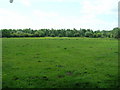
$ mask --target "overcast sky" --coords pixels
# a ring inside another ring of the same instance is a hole
[[[70,28],[70,29],[74,28],[78,29],[81,28],[97,30],[110,30],[118,26],[118,1],[120,0],[14,0],[13,4],[9,3],[9,0],[0,0],[0,29],[9,28],[13,29],[17,29],[22,28],[20,29],[27,28],[38,29],[45,28],[49,28],[49,29],[53,28],[57,29],[66,28],[64,29]]]

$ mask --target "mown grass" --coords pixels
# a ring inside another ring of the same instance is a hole
[[[4,38],[3,41],[3,51],[2,55],[3,61],[2,59],[3,67],[3,72],[2,76],[3,80],[2,85],[3,83],[3,88],[113,88],[118,87],[117,83],[118,71],[118,41],[114,39],[110,39],[84,38],[50,38],[46,37],[48,38]]]

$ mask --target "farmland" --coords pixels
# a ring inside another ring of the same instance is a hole
[[[3,88],[113,88],[117,87],[118,67],[118,41],[117,39],[105,38],[93,38],[67,37],[42,37],[40,38],[3,38],[2,41],[2,58],[3,74],[2,72],[3,83],[2,81]]]

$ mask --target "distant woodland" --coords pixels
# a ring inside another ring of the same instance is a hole
[[[0,30],[2,33],[2,37],[83,37],[98,38],[120,38],[120,28],[117,27],[112,30],[108,30],[110,31],[107,30],[105,30],[99,31],[101,30],[94,31],[90,29],[80,29],[78,30],[74,28],[72,29],[52,29],[54,28],[50,29],[44,29],[34,30],[30,28],[26,29],[2,29]]]

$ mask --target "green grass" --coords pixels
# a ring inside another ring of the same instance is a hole
[[[3,38],[3,49],[2,57],[3,71],[2,75],[3,81],[3,88],[112,88],[117,87],[118,67],[118,41],[114,39],[88,38],[51,38],[47,37],[45,38]]]

